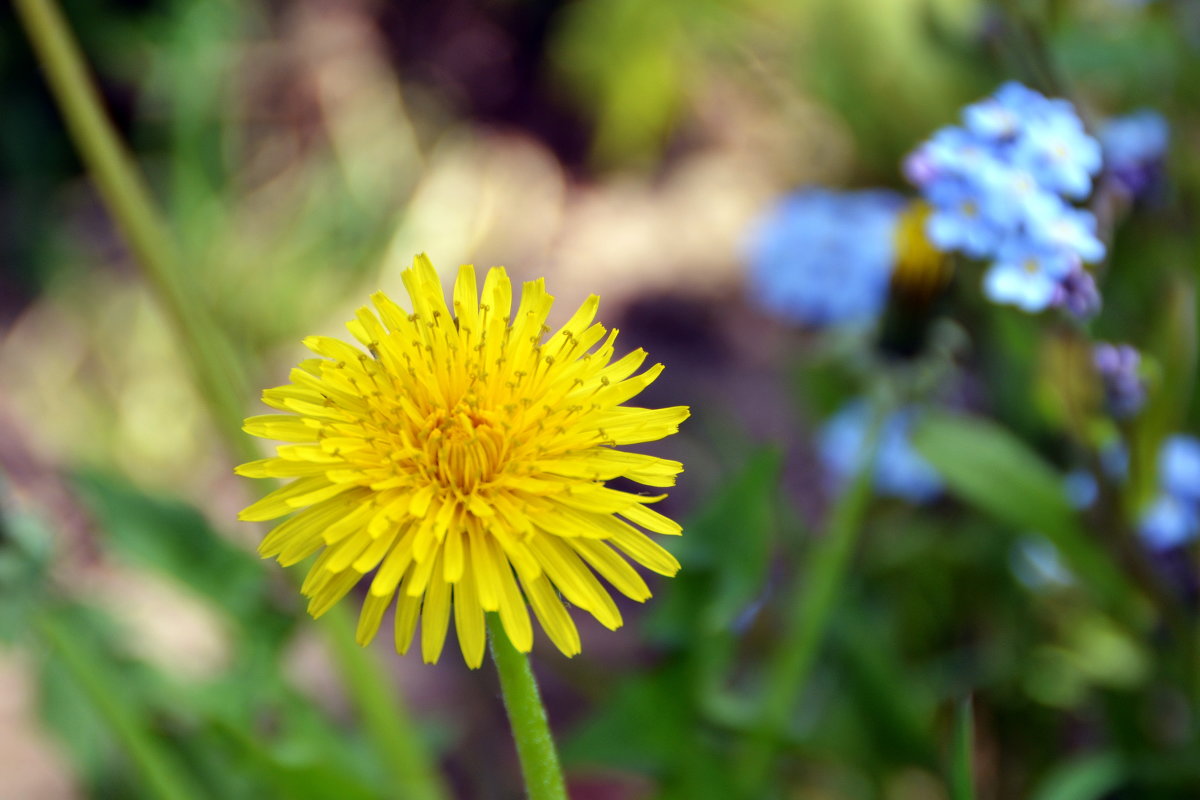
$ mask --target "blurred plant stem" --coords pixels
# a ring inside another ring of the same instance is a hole
[[[878,386],[872,398],[871,418],[861,444],[853,477],[831,511],[827,531],[812,549],[808,569],[797,575],[792,596],[784,606],[790,613],[781,643],[767,666],[766,683],[759,701],[756,728],[745,740],[738,764],[740,795],[747,800],[758,800],[770,796],[764,787],[770,778],[778,744],[786,729],[788,720],[807,682],[828,629],[838,592],[843,584],[872,493],[875,457],[883,426],[891,407],[890,386]]]
[[[1049,21],[1048,11],[1039,4],[1037,8],[1032,8],[1022,0],[1000,0],[999,4],[1008,27],[1009,41],[1016,63],[1023,67],[1029,84],[1049,95],[1069,98],[1068,88],[1060,72],[1055,65],[1043,32]]]
[[[950,761],[950,800],[975,800],[973,756],[974,736],[974,724],[972,700],[969,695],[960,702],[956,711]]]
[[[193,378],[222,431],[239,429],[243,415],[241,400],[245,395],[239,370],[223,332],[213,324],[182,262],[177,243],[150,198],[147,187],[103,109],[97,89],[88,74],[84,59],[57,4],[51,0],[14,0],[16,8],[74,142],[104,202],[175,329],[180,344],[191,363]],[[257,451],[247,438],[226,437],[232,452],[242,460],[257,458]]]
[[[92,704],[130,758],[141,780],[140,786],[148,796],[169,800],[199,800],[200,797],[151,733],[140,725],[136,715],[126,707],[108,679],[77,640],[75,634],[49,612],[40,616],[35,623],[38,633]]]
[[[353,624],[341,607],[336,607],[322,617],[330,647],[346,688],[369,736],[377,745],[385,767],[397,790],[393,796],[405,800],[441,800],[449,795],[428,754],[427,748],[417,735],[417,729],[407,709],[385,674],[367,650],[356,644]]]
[[[565,785],[557,752],[537,685],[527,656],[517,651],[511,643],[496,613],[487,613],[490,650],[499,675],[504,702],[514,737],[529,800],[567,800]]]
[[[166,220],[158,213],[143,179],[103,109],[98,91],[87,72],[83,56],[57,4],[50,0],[15,0],[16,9],[65,119],[72,138],[109,211],[129,245],[156,298],[174,325],[197,385],[229,450],[244,462],[260,457],[256,445],[240,432],[243,414],[244,385],[238,363],[222,331],[215,325],[189,275]],[[436,800],[446,796],[434,767],[389,679],[369,652],[355,645],[351,624],[341,608],[334,608],[320,620],[346,687],[382,761],[402,788],[402,797]]]

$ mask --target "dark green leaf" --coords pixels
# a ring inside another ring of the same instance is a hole
[[[111,475],[90,472],[77,476],[76,481],[80,496],[94,515],[110,546],[118,553],[137,564],[165,573],[209,599],[231,614],[233,618],[262,632],[279,630],[280,615],[271,613],[266,597],[265,571],[254,555],[238,548],[215,532],[199,511],[179,502],[151,496]]]
[[[1125,778],[1126,769],[1120,758],[1111,752],[1083,758],[1060,765],[1041,782],[1031,796],[1033,800],[1097,800],[1107,796],[1119,786]]]

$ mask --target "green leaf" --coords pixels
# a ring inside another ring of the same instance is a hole
[[[682,738],[690,736],[687,729],[688,712],[685,703],[686,697],[672,685],[671,676],[678,676],[678,668],[647,676],[636,676],[620,682],[613,694],[562,746],[563,762],[574,765],[596,765],[623,768],[645,773],[660,772],[670,763],[673,751]]]
[[[88,471],[75,477],[75,484],[81,498],[105,533],[106,543],[118,553],[136,564],[156,570],[174,578],[222,607],[236,620],[259,633],[282,630],[284,615],[271,609],[266,592],[268,586],[261,562],[253,555],[237,547],[214,531],[198,511],[180,502],[152,496],[111,475]]]
[[[723,800],[733,795],[725,756],[719,752],[710,733],[697,718],[688,693],[679,689],[688,682],[686,659],[677,659],[663,664],[652,674],[631,677],[618,682],[616,691],[562,746],[563,761],[569,765],[615,768],[652,776],[659,787],[657,797],[667,800]]]
[[[47,588],[47,577],[52,556],[52,536],[38,517],[20,510],[6,495],[7,487],[0,473],[0,643],[17,641],[31,626],[31,621],[44,601]]]
[[[45,657],[39,665],[37,698],[40,717],[47,730],[51,731],[71,761],[74,771],[85,784],[113,783],[116,774],[124,775],[128,772],[126,763],[120,756],[119,746],[102,716],[97,712],[84,689],[61,658]],[[110,638],[108,631],[112,623],[98,612],[81,607],[54,611],[59,620],[69,624],[79,637],[78,645],[88,650],[98,669],[111,670],[114,663],[113,654],[98,646],[98,641]],[[142,686],[141,680],[129,680],[129,663],[118,663],[123,679],[113,684],[123,707],[138,718],[149,717],[147,699],[144,694],[134,691]]]
[[[673,641],[698,635],[704,637],[727,634],[736,619],[761,594],[770,559],[776,522],[776,495],[782,459],[778,451],[771,449],[752,453],[745,465],[725,482],[722,489],[684,523],[685,534],[673,548],[684,568],[660,601],[648,625],[652,637]]]
[[[894,622],[869,620],[865,608],[852,603],[835,620],[830,632],[837,654],[836,668],[839,681],[844,683],[849,699],[853,701],[853,719],[861,721],[866,738],[865,751],[885,763],[909,765],[918,764],[935,770],[941,764],[931,725],[935,701],[926,674],[904,669],[905,660],[897,648],[892,629]],[[864,764],[864,757],[859,757],[855,763]]]
[[[741,472],[730,481],[725,490],[704,507],[687,528],[690,535],[705,542],[718,570],[716,591],[705,616],[706,623],[713,630],[725,630],[732,626],[737,616],[761,593],[771,554],[774,536],[776,495],[782,458],[778,450],[770,449],[754,454]]]
[[[1128,619],[1133,611],[1141,611],[1137,595],[1107,555],[1081,528],[1076,512],[1069,503],[1060,474],[1012,434],[995,423],[981,419],[930,412],[913,431],[913,445],[940,472],[951,494],[1013,526],[1017,532],[1038,531],[1051,540],[1077,576],[1108,609]]]
[[[1041,782],[1031,796],[1032,800],[1097,800],[1107,796],[1121,785],[1125,778],[1127,771],[1121,759],[1114,753],[1103,753],[1082,758],[1059,766]]]
[[[286,797],[292,800],[323,800],[334,797],[347,800],[375,800],[382,796],[378,788],[367,783],[348,769],[347,765],[338,762],[340,754],[310,747],[300,752],[284,753],[278,745],[268,747],[259,738],[249,735],[243,727],[228,724],[221,720],[214,720],[212,731],[229,751],[233,761],[248,772],[258,796]]]
[[[145,796],[166,800],[191,800],[202,796],[190,774],[183,769],[166,736],[154,729],[158,716],[150,710],[148,686],[156,682],[156,676],[135,664],[125,664],[96,634],[87,608],[64,606],[41,615],[36,627],[51,656],[45,660],[42,689],[45,693],[44,713],[80,755],[97,778],[112,770],[110,758],[100,765],[95,759],[114,742],[132,769],[131,778]],[[93,730],[81,737],[74,728],[81,722]],[[56,687],[61,693],[58,706],[54,705]],[[82,716],[78,713],[81,706],[88,709]]]

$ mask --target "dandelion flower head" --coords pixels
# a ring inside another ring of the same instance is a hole
[[[263,392],[264,403],[282,412],[249,418],[244,429],[255,436],[284,441],[276,456],[244,464],[236,471],[246,477],[295,479],[242,511],[242,520],[269,520],[298,512],[268,533],[259,550],[287,567],[319,553],[302,586],[311,615],[319,617],[359,583],[367,585],[356,634],[361,645],[370,642],[393,604],[396,650],[407,652],[419,620],[422,657],[431,664],[440,657],[451,614],[466,663],[480,665],[485,643],[485,612],[496,612],[511,642],[522,652],[532,648],[530,609],[556,647],[569,656],[580,652],[580,636],[562,600],[586,610],[611,629],[621,625],[621,614],[600,577],[632,600],[644,601],[651,592],[630,561],[669,577],[680,566],[674,557],[642,531],[678,535],[680,526],[648,506],[666,495],[649,496],[608,488],[604,482],[621,476],[651,487],[670,487],[683,466],[678,462],[616,448],[670,436],[690,413],[684,406],[648,410],[624,405],[661,374],[661,363],[635,375],[647,356],[640,348],[614,360],[615,332],[593,322],[599,301],[594,295],[555,333],[544,326],[553,300],[540,280],[526,283],[514,313],[511,283],[502,267],[489,270],[479,295],[473,267],[460,268],[449,307],[430,260],[420,255],[402,276],[413,306],[409,313],[380,292],[347,325],[363,349],[330,337],[310,337],[303,343],[318,355],[292,370],[290,384]]]

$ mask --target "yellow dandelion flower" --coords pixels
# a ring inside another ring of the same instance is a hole
[[[473,668],[481,663],[485,642],[485,612],[496,612],[514,647],[526,653],[533,641],[529,606],[552,641],[569,657],[581,651],[577,630],[560,597],[583,608],[612,630],[622,624],[621,614],[599,577],[636,602],[651,596],[645,582],[628,560],[669,577],[680,567],[672,555],[640,530],[678,535],[680,526],[648,506],[663,498],[610,489],[604,482],[622,476],[651,487],[672,486],[681,463],[615,448],[665,438],[690,414],[686,406],[651,409],[623,406],[661,374],[661,363],[635,375],[647,355],[641,348],[613,361],[615,332],[593,322],[599,299],[592,295],[563,327],[548,337],[545,323],[553,301],[541,280],[525,283],[516,313],[512,313],[512,285],[502,267],[489,270],[479,297],[473,266],[459,269],[450,313],[437,272],[423,254],[402,276],[413,306],[410,314],[380,292],[371,296],[375,309],[362,308],[347,326],[367,352],[338,339],[313,336],[303,341],[317,356],[292,369],[290,384],[263,392],[264,403],[285,413],[250,417],[243,428],[252,435],[281,441],[276,456],[241,465],[236,472],[252,478],[295,478],[242,511],[242,520],[270,520],[304,509],[270,531],[258,551],[287,567],[319,552],[302,586],[310,615],[320,616],[372,572],[357,629],[358,642],[369,643],[393,602],[396,648],[406,653],[420,618],[423,660],[433,664],[441,653],[451,613],[465,660]]]

